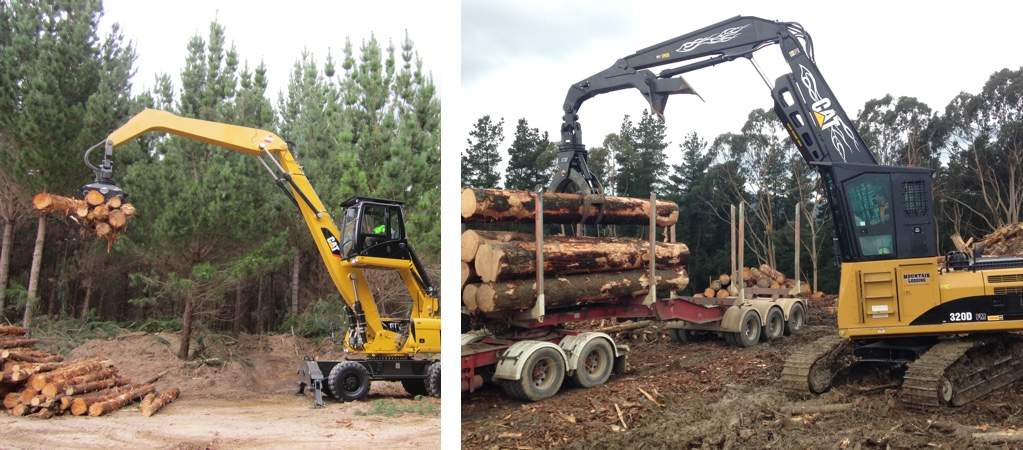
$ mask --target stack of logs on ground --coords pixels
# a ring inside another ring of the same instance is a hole
[[[823,292],[812,292],[810,284],[804,281],[796,292],[796,279],[786,277],[783,273],[766,264],[762,264],[758,267],[743,267],[741,275],[746,288],[754,288],[787,289],[791,294],[816,300],[823,299]],[[737,283],[733,283],[731,275],[721,274],[717,279],[711,280],[703,291],[695,293],[693,297],[723,298],[736,297],[739,291]]]
[[[555,308],[584,303],[605,302],[645,295],[649,289],[649,240],[613,237],[545,236],[543,243],[544,294],[546,307]],[[493,316],[531,308],[535,304],[536,242],[532,233],[468,229],[462,233],[461,245],[463,304],[469,312]],[[461,206],[462,220],[465,225],[533,223],[535,210],[534,194],[526,191],[466,188],[462,190]],[[664,292],[684,289],[689,281],[685,266],[690,251],[684,243],[660,243],[656,244],[656,288]],[[597,215],[579,194],[545,193],[543,199],[544,224],[574,224]],[[650,205],[647,199],[617,197],[606,197],[600,223],[612,225],[649,225]],[[656,205],[656,222],[659,227],[674,226],[678,217],[678,207],[674,202],[658,201]]]
[[[99,191],[89,190],[83,199],[70,198],[43,192],[35,195],[33,199],[33,208],[40,213],[56,214],[71,218],[83,226],[83,232],[90,233],[100,238],[106,239],[111,246],[120,233],[124,231],[129,221],[135,214],[135,209],[132,204],[123,202],[122,197],[112,197],[108,200]]]
[[[174,388],[156,392],[154,384],[162,373],[139,383],[119,375],[118,370],[108,361],[97,359],[86,359],[66,362],[61,356],[34,348],[37,340],[26,337],[27,332],[25,328],[13,326],[0,326],[0,363],[2,370],[0,377],[0,394],[3,398],[3,407],[11,416],[28,416],[47,419],[57,415],[69,414],[77,416],[102,416],[141,400],[141,411],[147,418],[178,397],[180,389]]]

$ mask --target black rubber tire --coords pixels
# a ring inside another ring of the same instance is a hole
[[[786,326],[786,322],[782,311],[778,308],[772,307],[768,312],[763,332],[763,339],[768,342],[783,337]]]
[[[431,396],[440,398],[441,394],[441,365],[440,360],[431,364],[427,369],[427,375],[425,382],[426,392]]]
[[[759,343],[762,327],[760,318],[756,311],[750,309],[745,312],[740,322],[740,331],[734,335],[734,339],[735,345],[739,347],[750,347]]]
[[[406,392],[414,397],[417,396],[424,396],[428,393],[425,379],[404,379],[406,380],[401,380],[401,384]]]
[[[544,347],[533,352],[525,362],[520,379],[504,381],[501,386],[509,396],[525,401],[538,401],[555,395],[560,389],[565,377],[565,365],[560,353],[552,347]]]
[[[680,343],[687,343],[691,341],[691,336],[688,330],[679,328],[674,328],[669,330],[669,333],[673,341]]]
[[[735,337],[736,333],[727,332],[723,332],[722,336],[724,340],[727,345],[736,346]]]
[[[805,309],[801,303],[794,303],[791,307],[789,314],[789,318],[786,322],[785,327],[785,334],[787,335],[798,334],[805,324],[806,318]]]
[[[581,350],[577,368],[572,377],[574,384],[580,387],[587,388],[603,384],[610,376],[614,367],[614,354],[612,346],[607,340],[600,338],[595,338],[588,342]]]
[[[353,361],[345,361],[334,366],[331,370],[327,380],[334,397],[338,400],[343,401],[356,401],[364,399],[368,394],[370,389],[371,383],[369,371],[361,363]]]

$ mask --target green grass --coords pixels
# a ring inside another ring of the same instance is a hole
[[[383,399],[373,400],[369,402],[369,408],[354,412],[355,415],[362,416],[376,416],[393,417],[411,414],[428,416],[439,414],[440,407],[439,402],[433,401],[426,397],[418,396],[413,400]]]

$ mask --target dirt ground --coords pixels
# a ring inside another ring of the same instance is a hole
[[[811,324],[799,335],[745,349],[728,346],[716,337],[686,344],[674,343],[663,334],[655,333],[629,341],[631,349],[627,374],[613,377],[607,384],[591,389],[568,388],[549,400],[528,404],[508,399],[499,388],[489,386],[462,399],[463,449],[531,448],[616,449],[727,449],[772,448],[781,449],[1020,448],[1022,444],[985,444],[971,437],[973,433],[1007,431],[1023,428],[1023,395],[1018,384],[997,395],[963,407],[921,412],[903,407],[895,398],[901,374],[875,367],[860,367],[839,377],[836,388],[817,398],[794,398],[780,391],[780,375],[786,355],[798,346],[834,332],[834,317],[823,303],[810,310]],[[793,406],[852,403],[850,410],[832,413],[795,414],[782,411]]]
[[[136,405],[99,418],[60,416],[47,420],[0,415],[0,449],[47,449],[64,448],[87,449],[251,449],[371,447],[380,448],[440,448],[440,400],[432,398],[411,398],[397,382],[376,382],[367,401],[351,403],[328,401],[326,408],[313,409],[311,395],[295,396],[296,370],[302,356],[332,357],[329,344],[317,345],[307,340],[290,336],[242,336],[238,342],[207,342],[201,358],[185,364],[173,355],[179,341],[174,333],[132,333],[112,339],[88,341],[71,352],[69,358],[102,357],[113,361],[123,375],[139,380],[167,371],[157,383],[157,390],[173,386],[181,388],[181,397],[152,417],[141,416]]]

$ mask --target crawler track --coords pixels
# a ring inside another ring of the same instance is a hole
[[[837,335],[830,335],[821,338],[793,352],[786,360],[782,372],[782,386],[785,391],[800,395],[821,393],[829,389],[834,375],[851,361],[850,341]]]
[[[906,406],[919,409],[931,408],[944,405],[959,406],[972,402],[1023,377],[1023,343],[1018,336],[1007,335],[958,339],[939,342],[915,361],[908,365],[900,395],[901,400]]]

